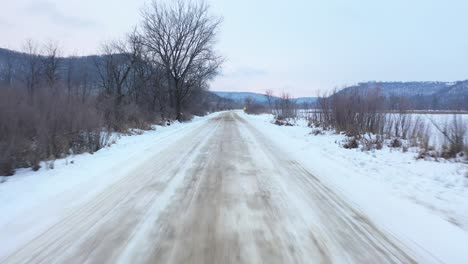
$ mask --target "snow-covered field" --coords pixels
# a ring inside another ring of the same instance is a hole
[[[330,133],[314,136],[304,120],[299,120],[294,127],[272,125],[273,115],[254,116],[240,113],[243,117],[282,147],[288,154],[293,156],[318,177],[326,181],[344,194],[376,222],[384,226],[398,237],[428,250],[431,255],[444,260],[453,260],[448,263],[460,263],[458,256],[465,254],[468,243],[468,164],[440,160],[439,162],[415,159],[416,153],[409,152],[405,153],[389,148],[373,151],[364,152],[358,149],[344,149],[336,143],[344,140],[344,136]]]

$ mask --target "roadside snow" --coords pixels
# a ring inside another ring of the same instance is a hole
[[[209,119],[221,114],[215,113],[204,117],[195,117],[192,122],[184,123],[177,122],[165,127],[156,126],[154,130],[144,132],[140,135],[132,136],[122,136],[111,146],[100,150],[93,154],[82,154],[55,161],[54,169],[45,169],[46,165],[35,173],[30,169],[21,169],[13,176],[0,179],[0,206],[1,210],[0,229],[4,232],[0,238],[0,252],[7,252],[9,248],[14,248],[15,241],[2,241],[1,238],[14,237],[18,241],[23,241],[28,238],[47,228],[63,215],[65,211],[73,209],[77,205],[87,201],[106,187],[117,181],[160,151],[202,125]],[[29,226],[28,230],[16,230],[22,226]],[[48,215],[47,219],[38,216]],[[145,153],[152,155],[141,155]],[[64,208],[64,204],[69,205]],[[59,201],[56,197],[60,197]]]
[[[313,174],[327,182],[369,216],[375,222],[400,239],[415,247],[412,249],[422,254],[429,254],[443,262],[452,263],[468,263],[468,178],[468,164],[445,161],[437,161],[415,160],[416,153],[406,153],[390,148],[367,152],[345,149],[336,144],[344,139],[342,135],[329,134],[315,136],[309,133],[313,130],[307,127],[306,121],[299,121],[296,127],[282,127],[272,124],[272,115],[261,115],[257,116],[247,115],[240,111],[239,114],[271,140],[277,143],[283,150],[303,164]]]

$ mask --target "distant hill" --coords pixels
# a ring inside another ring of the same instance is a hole
[[[267,103],[267,99],[265,95],[251,92],[225,92],[213,91],[213,93],[223,98],[225,98],[233,101],[239,103],[243,103],[246,98],[250,98],[254,99],[257,103]]]
[[[357,85],[348,87],[343,90],[348,90],[359,89],[360,91],[364,91],[368,89],[372,89],[379,88],[387,96],[406,96],[423,95],[421,96],[431,95],[448,90],[448,88],[454,83],[440,82],[366,82],[364,83],[360,83]]]
[[[400,97],[406,97],[411,103],[411,107],[415,109],[448,110],[468,110],[468,80],[454,82],[375,82],[377,81],[359,83],[339,91],[339,93],[343,93],[357,91],[364,93],[372,89],[379,89],[390,103]],[[97,83],[100,78],[96,69],[96,65],[103,61],[105,56],[97,56],[71,57],[60,58],[60,63],[62,66],[59,70],[59,74],[62,79],[66,78],[68,67],[78,67],[80,71],[75,71],[77,76],[71,76],[71,79],[82,80],[84,75],[89,83]],[[238,107],[244,103],[245,98],[249,97],[255,99],[257,103],[267,104],[267,97],[263,94],[248,92],[225,92],[215,91],[214,94],[232,103],[235,103]],[[14,66],[13,73],[19,72],[22,62],[29,56],[20,52],[0,48],[0,73],[11,62]],[[303,97],[295,99],[298,104],[311,103],[316,102],[317,98],[313,97]],[[0,85],[4,76],[0,75]]]
[[[81,56],[63,57],[59,57],[58,60],[60,66],[58,70],[58,74],[61,79],[65,79],[68,72],[69,68],[75,69],[74,74],[78,76],[70,76],[71,78],[78,79],[83,78],[84,75],[89,83],[95,83],[100,79],[99,74],[96,69],[96,65],[102,63],[106,56],[92,55],[90,56]],[[8,66],[12,67],[12,72],[15,73],[21,72],[23,65],[25,65],[29,55],[21,52],[0,48],[0,73],[4,68],[5,70]],[[0,83],[2,77],[0,74]],[[75,70],[79,68],[79,71]]]
[[[59,79],[68,81],[67,78],[70,78],[70,82],[86,82],[88,86],[95,88],[101,86],[101,79],[97,66],[104,63],[106,59],[105,55],[93,55],[89,56],[84,56],[62,57],[58,58],[59,63],[58,74]],[[3,86],[1,84],[15,82],[19,85],[23,85],[23,81],[18,78],[17,73],[21,73],[22,69],[27,61],[29,55],[21,52],[0,48],[0,90]],[[197,101],[198,104],[203,104],[210,107],[207,109],[223,109],[242,108],[240,104],[207,91],[203,91],[200,94],[192,95],[192,99]],[[8,69],[8,67],[11,68],[12,75],[10,78],[12,81],[7,80],[3,73],[4,69]],[[97,89],[93,89],[93,93],[99,90]],[[196,103],[192,103],[192,105],[196,105]]]
[[[302,104],[306,103],[309,104],[314,103],[318,100],[317,99],[316,97],[299,97],[301,98],[296,98],[296,103],[298,104]]]
[[[389,108],[393,109],[392,106],[393,102],[397,101],[402,97],[408,100],[412,109],[418,110],[468,110],[468,80],[455,82],[418,82],[365,82],[345,88],[337,93],[347,93],[355,91],[365,94],[371,90],[378,89],[381,91],[382,95],[386,97]],[[215,91],[214,93],[219,96],[233,101],[239,104],[243,104],[246,98],[253,98],[257,102],[261,104],[267,104],[267,97],[263,94],[248,92],[223,92]],[[295,98],[297,104],[314,103],[318,99],[314,97]],[[279,99],[277,96],[275,99]]]
[[[361,93],[365,93],[374,89],[379,89],[383,95],[387,98],[390,104],[392,100],[403,97],[408,99],[413,109],[431,109],[435,110],[452,109],[456,110],[461,109],[468,110],[468,80],[463,81],[453,82],[367,82],[348,87],[338,92],[341,93],[347,93],[357,91]]]
[[[267,103],[267,99],[266,95],[257,93],[249,92],[227,92],[213,91],[213,93],[223,98],[225,98],[233,101],[239,103],[244,103],[244,102],[246,98],[250,98],[255,99],[256,102],[261,104],[265,104]],[[314,102],[318,99],[314,97],[302,97],[298,98],[295,98],[297,104],[312,103]],[[281,99],[278,97],[274,97],[275,100]]]

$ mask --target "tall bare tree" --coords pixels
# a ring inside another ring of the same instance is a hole
[[[115,41],[104,45],[103,48],[104,60],[98,59],[96,63],[101,80],[101,85],[107,94],[115,96],[116,104],[119,105],[125,95],[125,85],[128,77],[136,60],[135,55],[129,48],[128,42],[122,41]]]
[[[270,112],[273,113],[273,100],[274,94],[272,90],[271,89],[267,89],[265,92],[265,94],[268,104]]]
[[[177,119],[182,120],[182,109],[184,100],[188,97],[193,89],[202,87],[204,83],[214,76],[222,63],[223,59],[215,53],[214,46],[221,19],[210,14],[208,5],[201,1],[186,1],[180,0],[170,3],[154,0],[150,6],[143,10],[143,42],[148,51],[152,53],[156,63],[162,66],[168,76],[171,101],[174,105]]]
[[[21,78],[25,84],[27,89],[30,100],[32,100],[36,89],[39,84],[40,80],[41,70],[41,66],[40,64],[41,58],[39,53],[37,44],[31,40],[27,40],[23,48],[24,54],[24,59],[22,60],[21,71]]]
[[[57,82],[59,79],[60,55],[60,51],[58,45],[52,42],[48,42],[44,47],[43,56],[41,56],[41,62],[44,75],[45,79],[47,85],[49,89],[55,90]]]

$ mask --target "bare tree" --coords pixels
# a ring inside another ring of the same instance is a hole
[[[101,80],[101,84],[107,94],[111,95],[115,95],[116,99],[116,103],[118,104],[122,101],[124,94],[124,86],[131,69],[134,61],[128,60],[128,56],[123,52],[126,48],[124,47],[125,43],[116,41],[103,45],[103,49],[104,59],[96,62],[99,73]]]
[[[21,69],[21,76],[24,83],[27,89],[30,100],[32,100],[35,91],[39,84],[41,72],[40,69],[40,57],[37,44],[31,40],[27,40],[23,48],[24,53],[24,57]]]
[[[122,54],[127,54],[128,60],[133,62],[132,67],[130,71],[128,79],[129,85],[129,94],[132,98],[136,104],[141,102],[144,96],[146,96],[145,90],[149,89],[149,83],[155,73],[153,65],[151,65],[150,59],[147,52],[145,52],[142,44],[142,40],[141,35],[140,36],[135,29],[127,38],[127,47],[121,50]]]
[[[57,82],[59,79],[60,55],[60,51],[56,43],[50,42],[44,46],[43,56],[40,57],[45,79],[47,85],[49,89],[55,90]]]
[[[76,70],[76,59],[75,61],[76,56],[72,56],[67,59],[66,63],[65,82],[67,93],[68,98],[72,97],[71,96],[74,83],[74,77]]]
[[[169,114],[167,109],[169,98],[169,92],[168,81],[165,74],[164,75],[164,70],[158,67],[151,68],[153,72],[149,88],[146,93],[149,93],[149,98],[151,98],[150,105],[150,111],[159,111],[161,119],[165,119]]]
[[[174,105],[176,113],[176,119],[181,120],[183,114],[182,109],[184,100],[190,95],[191,90],[200,86],[216,74],[223,60],[214,50],[214,46],[221,19],[213,16],[209,12],[209,6],[204,2],[198,2],[178,0],[169,4],[154,0],[151,5],[143,11],[143,42],[145,46],[152,54],[156,64],[160,64],[167,74],[170,88],[170,100]]]
[[[283,92],[280,98],[277,102],[277,118],[280,119],[288,119],[297,117],[297,106],[295,100],[291,97],[292,96],[288,93]]]
[[[270,111],[273,112],[273,97],[274,99],[273,91],[271,89],[267,89],[265,92],[265,94],[268,104]]]

